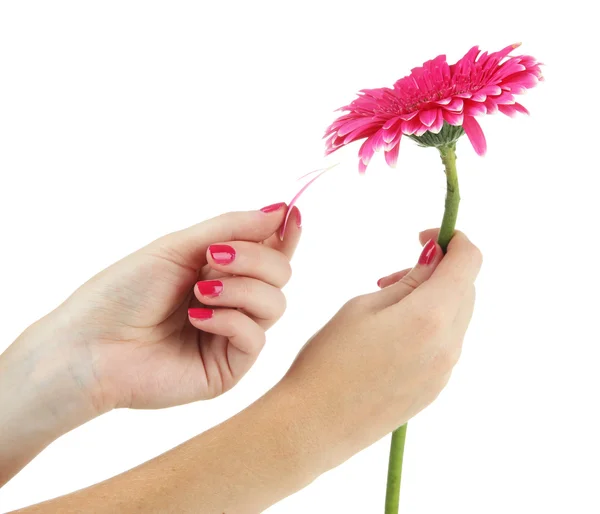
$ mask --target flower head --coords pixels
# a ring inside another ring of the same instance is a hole
[[[412,70],[410,75],[400,79],[390,88],[364,89],[355,100],[339,110],[347,112],[332,123],[326,132],[326,155],[354,141],[365,139],[359,151],[359,171],[364,172],[375,152],[384,149],[387,164],[393,167],[396,163],[401,139],[404,133],[424,146],[442,146],[453,143],[465,132],[478,155],[483,155],[486,150],[486,142],[481,127],[474,117],[499,111],[513,117],[517,112],[528,113],[525,107],[515,101],[515,96],[534,86],[543,79],[540,68],[541,64],[529,56],[509,56],[510,52],[521,44],[515,44],[494,53],[481,52],[477,46],[468,51],[456,64],[448,65],[445,55],[441,55]]]

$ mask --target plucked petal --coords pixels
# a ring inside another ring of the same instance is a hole
[[[473,147],[475,151],[478,155],[483,156],[486,152],[487,146],[484,134],[479,124],[474,117],[470,116],[465,116],[463,123],[463,128]]]

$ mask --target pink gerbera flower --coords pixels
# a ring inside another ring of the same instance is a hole
[[[358,98],[339,110],[348,112],[333,122],[326,132],[326,153],[329,154],[354,141],[365,139],[359,151],[359,171],[364,172],[375,152],[384,149],[387,164],[393,167],[397,161],[400,143],[403,133],[424,146],[441,147],[455,142],[463,133],[467,135],[477,154],[482,155],[486,152],[486,141],[482,130],[475,117],[499,111],[513,117],[517,112],[528,113],[525,107],[515,101],[515,96],[536,85],[542,78],[540,63],[530,56],[506,56],[521,44],[514,44],[492,54],[482,53],[476,45],[455,64],[449,65],[444,54],[412,70],[409,76],[399,79],[392,88],[367,89],[360,91]]]

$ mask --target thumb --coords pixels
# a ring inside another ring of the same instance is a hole
[[[283,221],[287,208],[285,203],[267,207],[262,210],[231,212],[218,216],[182,230],[164,236],[151,243],[141,251],[150,251],[166,257],[180,265],[197,269],[206,264],[206,253],[209,246],[215,243],[239,240],[254,242],[261,242],[276,233]]]
[[[416,266],[414,267],[399,280],[374,294],[378,299],[377,301],[380,308],[385,308],[400,301],[411,293],[431,276],[439,263],[443,257],[443,253],[441,247],[436,243],[435,239],[430,239],[424,246]]]

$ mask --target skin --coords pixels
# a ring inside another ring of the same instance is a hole
[[[230,213],[157,240],[94,277],[54,311],[31,327],[0,357],[0,484],[6,482],[50,442],[69,430],[115,407],[158,408],[215,397],[234,386],[252,365],[264,344],[264,331],[282,315],[286,305],[281,289],[290,277],[289,260],[302,232],[297,223],[290,223],[282,243],[278,233],[285,211]],[[147,463],[92,487],[19,511],[25,513],[118,512],[228,514],[257,513],[309,484],[320,475],[389,433],[430,404],[445,386],[458,357],[473,308],[475,279],[481,264],[481,254],[462,233],[456,233],[445,257],[438,246],[432,261],[381,279],[381,290],[352,299],[306,344],[286,375],[271,391],[234,417]],[[234,246],[237,258],[229,265],[216,264],[207,248],[214,243]],[[194,285],[198,279],[220,278],[225,283],[222,296],[205,298]],[[201,304],[218,309],[210,320],[189,319],[187,309]],[[437,234],[430,230],[420,235],[423,244]]]

